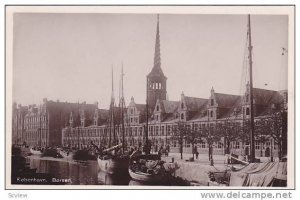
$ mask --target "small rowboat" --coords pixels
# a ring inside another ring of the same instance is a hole
[[[164,165],[165,161],[161,161],[159,155],[155,154],[144,155],[142,154],[143,155],[132,156],[129,163],[129,174],[133,180],[149,183],[149,184],[154,183],[163,183],[168,181],[171,177],[172,176],[170,171],[166,170],[163,165]]]

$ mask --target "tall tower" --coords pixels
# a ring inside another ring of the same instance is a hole
[[[158,99],[162,100],[166,100],[166,96],[167,92],[166,87],[166,82],[167,78],[164,74],[161,68],[160,44],[159,23],[159,14],[157,17],[157,24],[156,37],[155,48],[154,61],[154,65],[151,71],[147,76],[147,91],[149,108],[152,112],[157,100]]]

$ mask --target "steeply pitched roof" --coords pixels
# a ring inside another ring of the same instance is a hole
[[[109,115],[109,110],[103,109],[97,109],[98,115],[98,126],[103,125],[108,123]]]
[[[256,105],[262,105],[277,104],[282,103],[284,100],[283,96],[277,91],[263,89],[257,88],[253,88],[253,97]]]
[[[67,124],[69,120],[70,113],[72,112],[73,117],[74,121],[74,126],[79,126],[80,124],[80,114],[83,110],[84,111],[85,123],[86,121],[85,125],[88,126],[92,124],[95,111],[97,107],[95,104],[78,103],[74,103],[53,101],[49,100],[51,101],[47,101],[47,110],[49,113],[51,120],[52,118],[52,123],[58,124],[63,126]]]
[[[146,112],[146,104],[135,104],[137,109],[139,110],[137,111],[140,111],[142,113]]]
[[[234,106],[237,102],[241,100],[241,96],[237,95],[226,94],[218,93],[214,93],[216,101],[216,103],[217,103],[219,107],[224,108],[230,108]]]
[[[203,98],[199,98],[193,97],[184,96],[184,100],[186,104],[188,112],[189,111],[197,111],[202,109],[206,107],[208,100]]]
[[[174,113],[178,107],[179,103],[179,101],[171,101],[167,100],[163,100],[161,101],[162,105],[162,109],[164,113]]]

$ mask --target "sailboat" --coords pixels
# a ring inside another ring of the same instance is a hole
[[[248,51],[249,71],[249,85],[250,111],[250,159],[250,163],[254,163],[258,161],[255,157],[255,141],[254,122],[253,101],[253,86],[252,65],[253,64],[252,57],[252,51],[253,45],[252,47],[251,32],[251,26],[250,15],[248,15],[247,36],[247,42],[248,46],[247,47]],[[224,184],[229,185],[229,182],[230,176],[228,176],[228,172],[226,168],[226,170],[222,172],[209,172],[209,175],[210,179],[209,183],[220,185]],[[247,162],[242,161],[238,159],[234,158],[235,160],[241,164],[245,165],[249,165],[249,163]]]
[[[144,129],[145,137],[145,142],[143,150],[145,152],[141,154],[141,148],[138,149],[130,155],[129,166],[129,174],[133,180],[148,183],[148,184],[155,183],[165,183],[169,181],[176,168],[172,169],[173,170],[168,169],[168,171],[165,167],[166,162],[161,160],[161,156],[158,154],[150,154],[151,147],[151,143],[148,138],[148,121],[149,116],[148,97],[148,87],[149,81],[147,76],[147,86],[146,109],[146,124]]]
[[[125,132],[124,123],[124,104],[123,87],[123,65],[122,67],[122,96],[120,100],[121,114],[121,118],[120,118],[122,125],[122,143],[117,144],[116,132],[115,123],[115,102],[114,98],[113,79],[113,70],[112,73],[112,94],[110,107],[109,138],[109,147],[100,152],[100,154],[97,159],[98,163],[100,169],[105,172],[111,174],[115,174],[125,172],[127,173],[129,160],[129,156],[125,151],[125,135],[124,130]],[[113,135],[113,145],[112,142],[112,133]]]

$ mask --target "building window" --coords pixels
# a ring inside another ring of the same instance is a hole
[[[182,121],[184,118],[184,114],[182,112],[181,117]]]
[[[211,99],[211,106],[215,105],[214,104],[214,99]]]
[[[133,118],[130,118],[130,122],[132,123],[133,122]]]
[[[181,106],[181,108],[184,109],[184,103],[182,101]]]
[[[248,108],[246,108],[246,115],[250,115],[250,109]]]
[[[238,142],[235,142],[235,149],[240,149],[240,142],[236,141]]]
[[[210,111],[211,117],[213,117],[213,111]]]
[[[157,104],[156,110],[159,111],[159,106]]]
[[[218,142],[217,145],[218,150],[219,149],[223,148],[223,143],[222,142]]]
[[[133,108],[130,109],[131,113],[132,115],[133,113]]]
[[[156,120],[159,121],[159,117],[160,116],[156,115]]]
[[[260,142],[255,142],[255,149],[260,149]]]
[[[206,148],[206,143],[205,142],[201,142],[200,144],[200,148]]]

